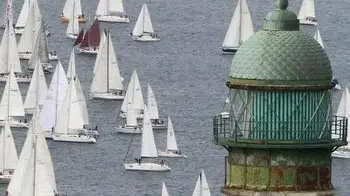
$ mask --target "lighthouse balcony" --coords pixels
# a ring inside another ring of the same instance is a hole
[[[346,117],[335,116],[331,116],[329,120],[321,122],[309,121],[281,121],[275,122],[253,121],[238,121],[221,115],[219,116],[215,116],[213,120],[213,127],[214,143],[225,147],[226,148],[238,147],[249,148],[321,148],[319,147],[328,148],[334,150],[339,147],[347,144],[347,124],[348,122]]]

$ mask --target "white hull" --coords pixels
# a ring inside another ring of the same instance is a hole
[[[128,17],[126,16],[111,16],[106,15],[104,16],[95,16],[95,19],[102,22],[110,22],[125,23],[129,23],[130,21]]]
[[[238,52],[236,51],[240,48],[238,47],[226,47],[222,46],[221,48],[222,50],[222,54],[232,54],[236,52]]]
[[[166,129],[167,128],[166,124],[162,123],[164,124],[154,124],[152,121],[152,128],[157,130],[162,129]]]
[[[42,64],[42,68],[44,73],[52,73],[53,69],[53,66],[50,64]],[[33,72],[34,70],[35,69],[29,68],[27,68],[28,72]]]
[[[99,50],[97,49],[99,48],[93,49],[95,48],[79,48],[79,52],[81,53],[92,54],[97,54]]]
[[[154,163],[132,163],[128,164],[124,164],[124,166],[126,170],[137,171],[170,171],[171,169],[168,165],[164,164]]]
[[[21,121],[21,122],[14,119],[10,119],[8,122],[10,127],[26,128],[28,128],[29,124]],[[0,126],[4,126],[4,121],[2,120],[0,120]]]
[[[31,79],[30,77],[16,77],[18,83],[30,83]],[[8,75],[2,75],[4,76],[0,76],[0,82],[6,82],[8,77]]]
[[[163,157],[179,158],[187,158],[187,156],[181,153],[175,153],[175,151],[171,151],[167,150],[169,151],[158,151],[158,156]]]
[[[12,177],[12,175],[10,174],[3,174],[5,175],[0,175],[0,184],[8,184],[10,181]]]
[[[53,139],[53,135],[51,130],[43,130],[44,137],[47,139]]]
[[[132,126],[127,127],[123,126],[125,127],[120,126],[117,128],[117,132],[120,133],[135,134],[141,134],[142,132],[142,130],[138,127],[130,127]]]
[[[332,157],[339,158],[350,158],[350,150],[345,150],[339,149],[337,150],[332,153]]]
[[[150,41],[148,42],[154,41],[158,41],[161,39],[158,37],[152,37],[152,36],[148,34],[143,34],[145,35],[137,36],[132,36],[132,39],[136,41]]]
[[[137,114],[136,113],[136,118],[139,119],[143,119],[143,114],[139,114],[141,113]],[[121,112],[120,115],[121,118],[126,118],[126,114],[127,115],[125,112]]]
[[[22,60],[28,60],[30,59],[32,54],[31,52],[26,52],[28,53],[19,53],[19,58]],[[53,54],[54,53],[49,52],[48,57],[49,55],[49,60],[52,61],[56,61],[58,60],[58,56]]]
[[[33,114],[35,110],[35,108],[25,108],[25,114]]]
[[[341,90],[342,89],[340,85],[338,84],[336,84],[335,87],[332,88],[336,90]]]
[[[318,25],[318,22],[316,21],[312,21],[304,19],[300,19],[300,24],[307,25]]]
[[[14,30],[16,35],[22,35],[24,30],[24,26],[23,28],[15,28]],[[46,36],[50,36],[51,34],[47,29],[46,32]]]
[[[49,52],[49,60],[52,61],[58,61],[58,56],[55,54],[51,54],[53,53]]]
[[[78,36],[79,35],[71,34],[66,34],[66,38],[74,39],[75,40]]]
[[[53,135],[53,141],[68,142],[85,143],[96,143],[96,139],[92,137],[84,135]]]
[[[120,95],[113,92],[100,93],[96,93],[90,92],[89,95],[92,99],[100,99],[117,100],[123,100],[125,96],[126,95],[122,94]]]

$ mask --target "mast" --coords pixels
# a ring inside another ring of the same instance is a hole
[[[107,31],[107,69],[106,67],[107,71],[107,78],[106,76],[107,80],[107,94],[109,91],[109,60],[110,62],[109,53],[109,40],[110,42],[109,37],[109,31]]]
[[[33,145],[34,154],[33,169],[34,170],[33,173],[34,171],[33,178],[33,196],[37,195],[36,194],[36,182],[35,184],[36,180],[36,158],[37,154],[36,156],[37,152],[36,153],[37,145],[37,135],[35,134],[35,130],[32,129],[33,133],[31,134],[34,134],[34,147]],[[32,124],[34,124],[33,122]]]
[[[242,0],[239,0],[239,45],[243,44],[242,43],[242,39],[241,37],[242,31]]]
[[[71,102],[72,90],[72,86],[71,86],[69,94],[69,101],[68,116],[67,127],[65,131],[66,133],[67,136],[68,134],[69,124],[70,118],[71,108],[70,110],[71,106]],[[69,85],[76,85],[72,83],[75,82],[75,76],[73,76],[70,81],[72,84]]]
[[[145,19],[145,9],[146,5],[145,2],[142,8],[143,14],[143,18],[142,29],[142,33],[144,33],[144,29]]]
[[[56,65],[57,69],[56,67],[57,71],[56,86],[56,92],[55,107],[55,121],[54,126],[56,127],[57,122],[58,106],[58,97],[59,89],[58,91],[59,87],[59,76],[60,70],[59,68],[61,67],[57,66],[61,64]],[[52,129],[51,130],[52,132]]]
[[[5,165],[6,160],[5,162],[6,156],[5,151],[6,143],[6,139],[5,132],[7,119],[5,119],[5,125],[3,129],[3,141],[4,139],[3,146],[3,150],[2,154],[3,158],[3,164],[2,171],[1,171],[4,175]]]

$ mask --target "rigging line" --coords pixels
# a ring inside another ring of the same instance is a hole
[[[127,158],[129,151],[130,150],[133,139],[136,134],[137,133],[133,133],[133,135],[129,144],[126,155],[125,156],[123,162],[125,162]],[[136,132],[136,129],[135,130]]]

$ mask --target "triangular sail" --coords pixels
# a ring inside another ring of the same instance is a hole
[[[320,44],[323,49],[324,47],[324,45],[319,31],[317,27],[316,30],[314,34],[314,39]]]
[[[141,147],[141,157],[158,157],[156,146],[155,144],[153,131],[151,122],[149,117],[149,113],[147,107],[145,107],[144,110],[143,126],[142,137],[141,142],[142,140]]]
[[[24,108],[22,98],[18,84],[14,75],[13,71],[10,71],[9,77],[8,77],[5,88],[3,92],[2,97],[0,104],[0,119],[4,120],[6,118],[9,116],[19,116],[21,117],[25,115],[24,110]]]
[[[24,28],[26,25],[27,20],[29,13],[30,4],[29,0],[24,0],[24,2],[19,15],[15,26],[17,28]]]
[[[9,73],[11,69],[16,73],[22,73],[22,72],[18,51],[16,39],[13,27],[11,21],[8,21],[6,24],[5,31],[4,31],[0,47],[0,73],[4,74]]]
[[[101,63],[105,61],[106,61],[107,57],[106,48],[107,39],[105,31],[102,34],[102,39],[100,41],[99,47],[99,51],[97,52],[96,59],[93,70],[93,72],[92,76],[94,77],[95,73],[97,69],[98,68],[99,68]]]
[[[193,193],[192,196],[211,196],[211,195],[208,183],[205,175],[204,170],[202,170],[199,176]]]
[[[95,15],[98,16],[102,16],[107,14],[108,8],[108,4],[109,0],[100,0],[97,7]]]
[[[178,150],[178,147],[175,135],[174,130],[171,119],[170,118],[169,116],[168,118],[167,139],[167,150],[176,151]]]
[[[53,75],[52,78],[43,106],[42,110],[40,114],[40,119],[41,125],[44,130],[51,130],[54,125],[55,125],[56,121],[57,115],[63,103],[63,102],[68,84],[65,72],[62,66],[60,60],[57,65]]]
[[[78,100],[80,104],[81,108],[82,115],[83,117],[83,121],[85,125],[87,125],[89,124],[89,120],[87,106],[85,97],[80,81],[78,77],[75,77],[75,80],[74,80],[77,92]]]
[[[75,58],[75,54],[74,49],[72,49],[70,57],[69,62],[67,73],[67,78],[69,78],[69,79],[75,76],[76,76],[76,71]]]
[[[125,12],[124,9],[122,0],[109,0],[108,3],[109,1],[108,8],[108,14],[113,15],[120,14]]]
[[[132,105],[130,102],[128,105],[128,110],[126,118],[126,126],[136,126],[138,125],[137,121],[136,112],[132,107]]]
[[[42,97],[46,96],[47,92],[47,88],[46,79],[40,63],[40,61],[37,61],[32,78],[27,93],[24,104],[24,108],[27,109],[33,109],[43,101],[40,100],[44,99]]]
[[[145,32],[150,33],[154,33],[153,27],[150,15],[148,9],[147,5],[145,4],[144,3],[142,7],[136,23],[132,33],[133,35],[138,36],[142,35]]]
[[[139,110],[145,109],[144,108],[144,102],[141,88],[138,76],[136,71],[135,69],[131,77],[130,81],[128,85],[127,91],[122,104],[121,109],[122,112],[127,112],[127,105],[130,101],[132,104],[134,109]]]
[[[148,83],[148,89],[147,104],[149,112],[150,118],[151,119],[159,119],[159,114],[157,102],[151,87]]]
[[[79,0],[66,0],[63,10],[62,14],[66,17],[70,17],[71,16],[70,13],[73,3],[75,4],[75,10],[76,16],[81,16],[82,14],[81,1]]]
[[[342,95],[337,111],[337,116],[342,116],[348,118],[350,118],[350,94],[348,88],[346,87],[343,92]],[[345,147],[350,148],[350,136],[349,132],[350,128],[350,123],[347,124],[348,128],[347,141],[349,142],[347,146]]]
[[[298,17],[298,19],[304,19],[304,21],[307,17],[311,17],[315,18],[315,13],[314,0],[303,0],[302,5],[299,12]]]
[[[17,167],[18,157],[13,137],[12,132],[9,125],[7,121],[5,119],[5,127],[3,127],[0,136],[0,170],[3,174],[5,170],[13,170]]]
[[[75,41],[73,45],[74,46],[75,46],[81,43],[83,39],[84,35],[84,28],[82,28],[78,35],[78,36]]]
[[[163,181],[162,186],[162,195],[160,196],[169,196],[165,183]]]
[[[78,35],[79,31],[79,21],[78,17],[75,13],[75,3],[74,1],[70,12],[71,13],[70,15],[70,19],[67,27],[66,34],[66,35],[70,35],[70,34],[74,35]]]
[[[95,20],[90,28],[85,34],[83,40],[81,41],[80,46],[81,48],[86,47],[98,47],[100,43],[100,31],[99,22],[96,20]]]
[[[230,47],[237,48],[249,38],[254,32],[254,30],[249,10],[246,0],[238,0],[235,10],[225,37],[223,42],[222,47]]]

